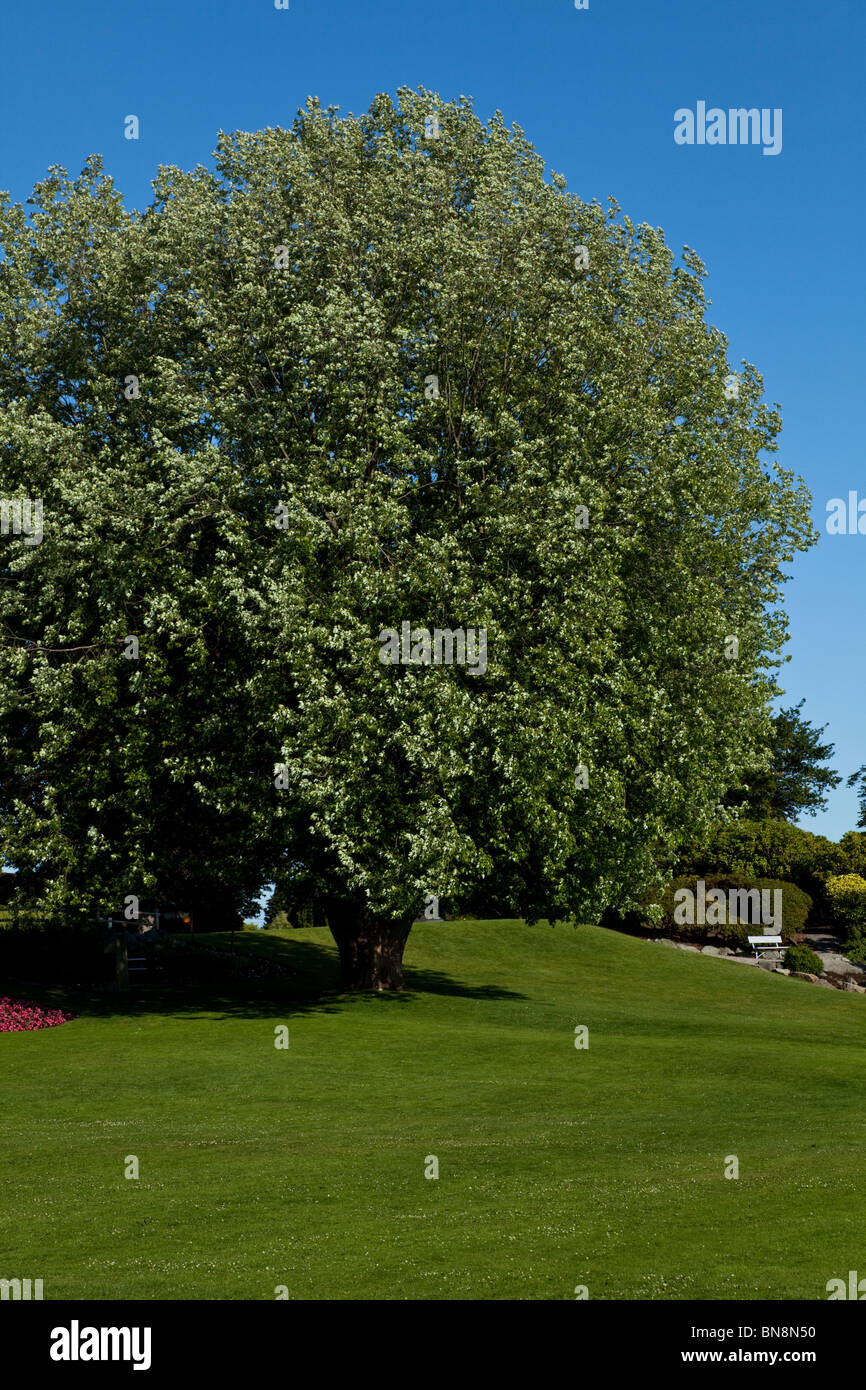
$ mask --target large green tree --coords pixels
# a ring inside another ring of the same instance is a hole
[[[834,754],[834,744],[821,741],[826,726],[816,727],[800,713],[804,700],[797,705],[781,709],[772,716],[770,740],[765,767],[747,774],[748,787],[729,794],[728,804],[742,808],[743,815],[752,820],[771,819],[793,821],[803,814],[812,816],[826,807],[827,794],[841,782],[841,776],[824,765]]]
[[[848,787],[857,787],[860,813],[858,823],[859,827],[866,827],[866,764],[848,777],[847,782]]]
[[[498,113],[485,127],[468,104],[406,89],[345,120],[311,100],[292,128],[221,136],[213,170],[161,168],[147,210],[129,213],[95,158],[74,182],[58,169],[35,192],[33,213],[5,202],[0,213],[0,471],[4,496],[43,499],[44,537],[2,536],[0,711],[3,835],[26,892],[46,910],[88,910],[130,894],[218,913],[274,877],[323,904],[350,987],[399,988],[405,939],[427,893],[459,901],[483,885],[532,919],[586,917],[648,879],[658,847],[710,825],[726,792],[764,744],[786,623],[780,604],[786,562],[813,539],[805,487],[771,459],[780,422],[750,364],[732,374],[724,334],[706,323],[702,263],[690,249],[677,264],[660,231],[578,198]],[[382,632],[408,625],[423,659],[423,628],[486,632],[487,664],[382,663]]]

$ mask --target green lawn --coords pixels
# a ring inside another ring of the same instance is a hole
[[[279,1284],[294,1298],[572,1298],[579,1284],[595,1299],[826,1298],[826,1280],[866,1268],[866,1051],[866,996],[847,995],[723,961],[673,951],[599,929],[458,922],[415,926],[407,950],[409,995],[349,998],[332,993],[335,959],[325,930],[243,934],[243,948],[276,952],[302,971],[283,1002],[241,992],[216,1007],[185,998],[95,1004],[68,1026],[0,1037],[3,1194],[0,1233],[0,1277],[44,1278],[45,1298],[272,1299]],[[274,1026],[290,1026],[289,1050],[274,1048]],[[576,1024],[589,1026],[589,1049],[574,1048]],[[130,1153],[140,1159],[139,1181],[122,1176]],[[427,1154],[439,1157],[439,1180],[423,1177]],[[728,1154],[739,1157],[739,1181],[723,1177]]]

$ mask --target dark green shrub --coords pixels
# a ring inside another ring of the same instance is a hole
[[[0,930],[0,977],[51,983],[99,983],[106,979],[112,967],[104,954],[105,930],[95,925],[63,926],[52,925],[34,926],[9,925]]]
[[[721,875],[708,874],[682,876],[673,880],[656,900],[661,906],[661,917],[658,924],[661,928],[701,939],[720,938],[731,944],[745,945],[748,934],[760,934],[762,926],[761,910],[765,903],[773,913],[778,901],[775,893],[780,893],[782,921],[777,930],[789,937],[802,931],[812,906],[812,899],[793,883],[776,879],[754,878],[731,874]],[[697,897],[699,884],[702,880],[707,897],[716,889],[725,894],[725,906],[707,903],[707,914],[711,919],[702,924],[697,921],[698,912],[695,900],[694,923],[684,922],[683,899],[676,897],[680,890],[687,889]],[[759,894],[760,898],[730,899],[732,890],[736,893]]]
[[[793,882],[774,879],[755,879],[750,886],[763,890],[780,890],[782,906],[782,934],[790,937],[804,930],[813,906],[813,898]],[[771,897],[771,904],[776,900]]]
[[[757,929],[737,922],[730,921],[716,930],[718,936],[725,945],[738,950],[748,950],[748,935],[757,933]]]
[[[628,909],[623,911],[614,907],[607,907],[601,912],[600,925],[603,927],[628,933],[637,933],[653,929],[654,925],[643,911]]]
[[[824,970],[823,962],[811,949],[804,945],[792,945],[787,948],[784,958],[784,967],[793,971],[821,975]]]
[[[295,969],[269,957],[247,950],[232,951],[228,944],[217,946],[206,945],[180,937],[173,936],[142,944],[139,949],[152,966],[152,977],[171,985],[219,985],[242,981],[279,979],[297,974]]]

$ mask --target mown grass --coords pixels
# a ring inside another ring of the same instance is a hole
[[[272,1299],[283,1284],[292,1298],[572,1298],[578,1284],[594,1299],[826,1298],[826,1280],[866,1266],[865,1000],[727,962],[673,951],[599,929],[468,921],[416,926],[407,949],[409,993],[399,997],[345,997],[335,992],[334,952],[324,929],[243,934],[239,948],[276,954],[300,972],[284,986],[237,987],[216,1003],[190,992],[134,992],[128,1003],[92,1001],[75,1022],[51,1030],[0,1036],[3,1188],[0,1277],[42,1277],[47,1298]],[[589,1027],[589,1049],[574,1049],[575,1025]],[[276,1050],[274,1029],[288,1024],[291,1046]],[[123,1178],[128,1154],[139,1158],[139,1180]],[[424,1179],[428,1155],[439,1158],[439,1180]],[[739,1159],[739,1180],[723,1176],[730,1155]]]

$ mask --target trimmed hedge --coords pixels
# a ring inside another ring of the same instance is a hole
[[[782,932],[789,937],[804,930],[813,907],[813,897],[793,882],[775,879],[756,879],[751,886],[764,890],[780,890],[782,909]],[[771,897],[771,908],[775,900]]]
[[[770,911],[775,909],[777,891],[781,896],[782,920],[780,931],[789,937],[802,931],[812,906],[812,899],[792,882],[775,879],[752,878],[736,875],[694,874],[675,878],[655,901],[660,904],[661,914],[655,926],[702,939],[714,937],[745,947],[748,935],[759,934],[762,924],[749,915],[749,904],[736,904],[745,910],[745,916],[732,914],[731,890],[769,892]],[[722,920],[702,924],[677,921],[677,892],[686,888],[697,896],[697,883],[704,881],[706,893],[719,888],[725,895],[724,909],[712,906],[712,915]],[[650,924],[651,916],[648,911],[644,923]]]

